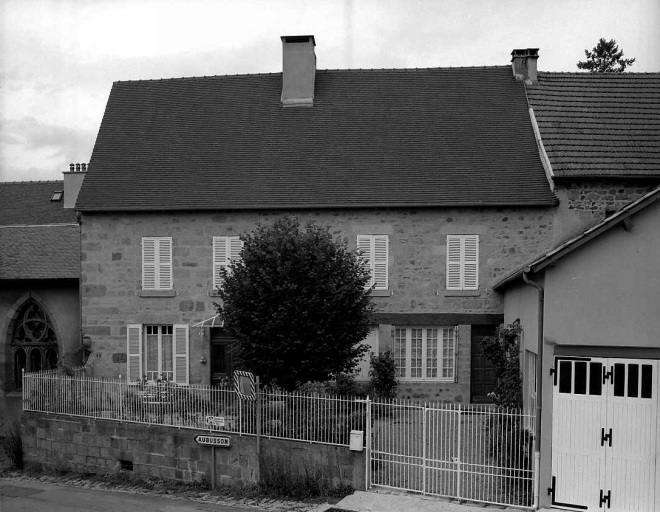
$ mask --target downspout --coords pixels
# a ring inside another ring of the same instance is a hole
[[[541,419],[543,388],[543,365],[544,343],[544,290],[542,286],[536,282],[531,280],[528,275],[531,271],[531,267],[527,266],[523,270],[522,276],[525,283],[536,288],[538,292],[538,341],[536,369],[536,396],[534,458],[535,484],[534,500],[537,510],[540,506],[540,449],[542,428],[541,427]]]

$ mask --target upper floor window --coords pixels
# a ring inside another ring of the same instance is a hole
[[[455,376],[455,368],[456,364],[455,357],[456,350],[455,345],[455,329],[451,327],[398,327],[394,328],[393,353],[400,379],[428,380],[438,380],[453,381]]]
[[[172,237],[142,237],[142,290],[172,290],[173,286],[172,271]]]
[[[360,254],[360,257],[371,273],[371,279],[368,286],[375,290],[388,290],[388,260],[389,242],[388,235],[357,235],[357,248]]]
[[[447,235],[447,274],[446,290],[478,290],[479,285],[478,281],[479,235]]]
[[[242,250],[244,243],[238,236],[219,236],[213,238],[213,289],[219,288],[222,283],[220,275],[220,269],[224,268],[228,269],[232,261],[240,259],[240,254]]]

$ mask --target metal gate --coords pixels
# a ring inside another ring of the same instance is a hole
[[[503,410],[488,406],[470,406],[452,405],[432,406],[400,402],[386,403],[373,402],[371,406],[372,428],[368,449],[370,453],[369,481],[370,485],[394,488],[425,494],[457,498],[481,502],[528,507],[533,507],[534,472],[531,454],[534,417],[517,410]]]
[[[657,481],[656,469],[658,385],[657,380],[658,362],[653,360],[602,358],[558,357],[555,362],[553,403],[552,496],[553,505],[579,510],[653,511]]]

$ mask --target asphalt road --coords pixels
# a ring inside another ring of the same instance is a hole
[[[75,487],[42,482],[16,480],[0,478],[0,512],[122,512],[126,511],[137,512],[194,512],[203,511],[226,512],[266,512],[268,509],[198,502],[187,499],[170,498],[143,494],[135,494],[123,491],[114,491]]]

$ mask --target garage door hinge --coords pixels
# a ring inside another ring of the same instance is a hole
[[[608,367],[603,367],[603,384],[605,384],[608,379],[612,379],[612,383],[613,381],[613,367],[610,367],[610,371],[608,373],[607,368]]]
[[[604,446],[605,441],[609,442],[607,443],[610,448],[612,445],[612,429],[610,428],[607,435],[606,433],[605,435],[605,428],[601,428],[601,446]]]
[[[604,503],[607,503],[607,508],[610,508],[611,504],[610,502],[611,494],[611,490],[608,490],[606,494],[604,494],[604,492],[601,488],[600,493],[600,507],[603,507]]]

